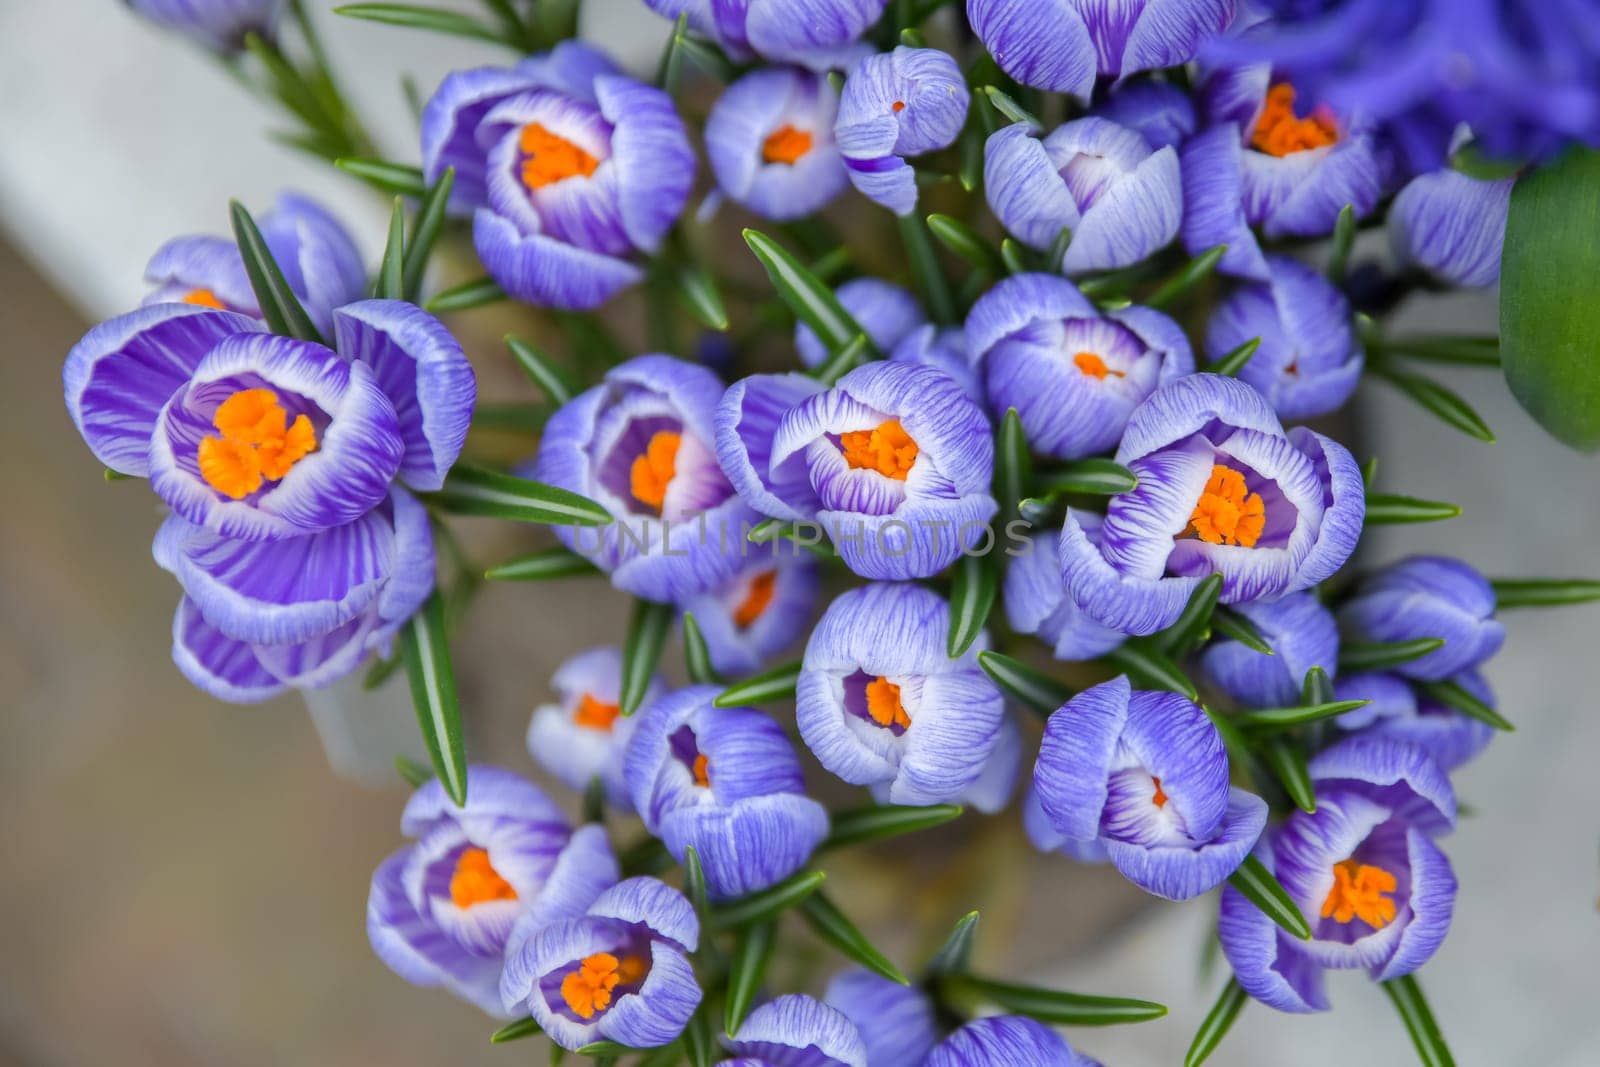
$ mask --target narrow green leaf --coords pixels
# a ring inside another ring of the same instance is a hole
[[[1178,664],[1164,653],[1153,647],[1128,642],[1106,654],[1101,659],[1127,674],[1134,682],[1144,687],[1154,687],[1179,693],[1198,703],[1199,697],[1197,689]]]
[[[1023,705],[1046,716],[1056,711],[1075,694],[1072,689],[1054,678],[1013,658],[997,652],[986,650],[978,654],[979,665],[1006,693]]]
[[[1275,655],[1273,650],[1251,620],[1236,611],[1219,605],[1213,613],[1211,623],[1214,630],[1219,635],[1238,642],[1255,651],[1264,655]]]
[[[398,196],[394,198],[387,241],[372,294],[378,299],[402,299],[404,295],[403,280],[405,213],[403,199]]]
[[[1228,880],[1234,888],[1285,931],[1300,940],[1310,940],[1311,930],[1304,916],[1275,877],[1256,856],[1250,855]]]
[[[613,522],[611,515],[592,500],[563,489],[462,463],[456,463],[441,490],[423,495],[426,501],[441,510],[456,514],[496,517],[516,521],[555,525],[600,526]]]
[[[1261,343],[1261,337],[1256,337],[1245,342],[1204,368],[1206,372],[1226,376],[1236,376],[1257,352]]]
[[[1496,595],[1496,605],[1498,609],[1563,606],[1600,600],[1600,581],[1584,579],[1497,579],[1491,582]]]
[[[338,15],[396,26],[412,28],[516,47],[516,43],[507,41],[493,28],[469,16],[448,9],[409,4],[373,3],[360,3],[340,6],[333,9]]]
[[[757,230],[747,229],[743,231],[744,239],[763,267],[779,296],[797,317],[812,329],[827,350],[836,355],[859,337],[866,337],[865,331],[843,307],[832,290],[776,241]],[[868,348],[877,354],[869,339]]]
[[[230,209],[233,233],[263,319],[273,333],[322,344],[326,342],[290,287],[251,215],[241,203],[232,200]]]
[[[582,1046],[576,1050],[577,1054],[586,1057],[605,1060],[617,1058],[635,1051],[632,1047],[623,1045],[614,1041],[603,1039]]]
[[[581,824],[604,824],[606,790],[604,780],[598,775],[594,775],[590,779],[583,793],[581,808]]]
[[[704,1004],[691,1018],[684,1032],[683,1039],[685,1049],[692,1067],[709,1067],[720,1051],[714,1038],[708,1012]]]
[[[407,243],[404,262],[404,298],[414,302],[420,292],[424,274],[434,246],[445,221],[448,203],[455,180],[454,167],[448,167],[424,195],[411,236]]]
[[[921,217],[913,213],[896,218],[912,275],[934,321],[941,324],[951,324],[957,320],[958,314],[948,280],[938,260],[925,224]]]
[[[1005,269],[998,251],[973,228],[965,222],[948,215],[935,213],[927,216],[926,221],[930,232],[948,249],[975,269],[997,275]]]
[[[1420,638],[1411,640],[1391,642],[1342,642],[1339,649],[1338,663],[1340,674],[1386,670],[1424,656],[1442,647],[1446,642],[1440,638]]]
[[[1307,705],[1327,704],[1334,701],[1335,696],[1330,677],[1324,668],[1318,665],[1308,669],[1302,683],[1302,704]]]
[[[1064,225],[1058,232],[1046,254],[1045,263],[1046,270],[1052,273],[1057,273],[1061,271],[1066,255],[1069,250],[1073,235],[1071,228]]]
[[[1362,464],[1361,470],[1364,490],[1370,493],[1375,481],[1379,460],[1375,454]]]
[[[1039,119],[1019,104],[1010,96],[1002,90],[992,85],[986,85],[981,89],[995,109],[1010,123],[1025,123],[1037,131],[1044,127]]]
[[[1260,749],[1262,758],[1296,806],[1309,814],[1316,811],[1315,792],[1303,750],[1295,743],[1287,738],[1272,737]]]
[[[1144,302],[1147,306],[1159,309],[1166,308],[1183,297],[1214,271],[1215,267],[1227,250],[1227,245],[1216,245],[1195,257],[1172,278],[1162,284],[1152,296]]]
[[[1154,635],[1152,639],[1158,648],[1170,654],[1183,655],[1201,640],[1208,628],[1223,584],[1223,577],[1219,574],[1212,574],[1196,587],[1178,620],[1166,629]]]
[[[426,192],[427,184],[421,168],[380,160],[356,157],[346,157],[335,160],[335,167],[361,180],[383,192],[420,199]]]
[[[504,340],[521,370],[552,402],[558,405],[567,403],[575,395],[577,390],[569,375],[545,352],[528,342],[508,333]]]
[[[857,335],[824,363],[813,371],[814,376],[825,384],[831,385],[835,383],[847,373],[866,361],[867,354],[872,348],[872,343],[865,332]]]
[[[1024,1015],[1052,1025],[1097,1026],[1137,1023],[1165,1017],[1168,1008],[1161,1004],[1137,999],[1087,995],[989,979],[967,974],[943,976],[938,983],[941,992],[950,991],[956,1000],[977,1001],[992,1004],[1012,1013]]]
[[[942,945],[930,959],[925,969],[929,976],[956,974],[964,972],[968,967],[975,945],[980,913],[974,909],[959,919]]]
[[[674,1067],[681,1062],[686,1053],[682,1039],[657,1047],[642,1054],[635,1062],[634,1067]]]
[[[1234,721],[1243,728],[1258,730],[1280,730],[1338,716],[1368,705],[1372,701],[1363,699],[1335,701],[1303,706],[1244,710],[1234,715]]]
[[[562,547],[554,547],[514,558],[487,570],[484,576],[489,581],[540,581],[572,576],[600,574],[599,570],[592,562],[580,555]]]
[[[801,668],[799,660],[779,666],[729,686],[712,701],[715,707],[738,707],[790,699],[794,694]]]
[[[698,916],[704,921],[710,914],[707,889],[702,866],[696,849],[692,846],[687,846],[683,867],[683,888],[685,896],[693,906]]]
[[[818,889],[826,878],[825,871],[803,871],[769,888],[714,907],[709,925],[715,930],[733,929],[769,919],[799,903]]]
[[[1334,226],[1326,271],[1327,276],[1336,288],[1343,285],[1350,254],[1356,234],[1356,219],[1353,205],[1347,204],[1340,210]]]
[[[1365,525],[1404,524],[1447,520],[1461,515],[1461,509],[1456,505],[1448,503],[1392,494],[1367,493]]]
[[[1424,1067],[1454,1067],[1455,1062],[1417,980],[1414,974],[1379,983],[1394,1005],[1410,1037]]]
[[[142,480],[139,476],[127,474],[107,468],[103,472],[104,482],[111,483],[135,480]]]
[[[1108,459],[1090,458],[1070,462],[1050,470],[1046,478],[1046,492],[1056,494],[1075,493],[1110,496],[1133,491],[1138,485],[1137,476],[1130,470]]]
[[[692,684],[720,684],[721,680],[711,662],[709,651],[702,633],[692,613],[685,611],[682,616],[682,632],[687,672]]]
[[[1007,271],[1011,274],[1031,273],[1032,267],[1028,260],[1028,250],[1013,238],[1007,237],[1002,239],[1000,250],[1001,259]]]
[[[854,845],[937,827],[958,818],[964,810],[961,806],[950,804],[927,805],[873,805],[832,815],[830,835],[819,847],[818,851]]]
[[[729,327],[729,321],[724,301],[713,277],[695,263],[674,263],[670,271],[670,277],[682,303],[694,318],[708,329],[725,332]]]
[[[994,552],[981,555],[962,555],[955,568],[950,595],[951,622],[947,639],[947,652],[950,658],[956,659],[963,655],[984,629],[998,595],[1000,581],[999,558]]]
[[[910,985],[909,980],[891,961],[875,948],[854,923],[822,892],[816,891],[799,905],[799,911],[817,935],[847,958],[888,979],[903,985]]]
[[[1251,765],[1255,757],[1251,743],[1229,716],[1202,704],[1202,708],[1214,724],[1231,760],[1237,765],[1243,767]]]
[[[795,548],[803,548],[820,557],[827,558],[832,552],[821,540],[823,532],[820,526],[810,523],[800,523],[768,518],[749,531],[746,539],[753,544],[763,544],[780,540],[789,540]],[[803,536],[805,531],[815,532],[816,537]]]
[[[724,1031],[731,1035],[738,1031],[762,985],[775,943],[775,923],[771,921],[751,923],[737,935],[730,965],[724,1008]]]
[[[413,788],[417,788],[434,778],[432,771],[403,755],[396,755],[394,762],[396,771],[405,782]]]
[[[1480,441],[1493,444],[1496,437],[1479,415],[1459,396],[1441,384],[1423,376],[1400,371],[1381,363],[1369,365],[1372,373],[1393,385],[1422,408],[1456,429]]]
[[[637,711],[657,671],[663,647],[673,619],[672,605],[636,599],[623,647],[623,661],[619,705],[623,716],[631,716]]]
[[[676,18],[672,32],[669,36],[657,68],[655,84],[670,95],[675,94],[679,82],[681,78],[684,56],[679,44],[679,38],[687,33],[688,25],[688,12],[683,10]]]
[[[1200,1067],[1221,1042],[1250,998],[1235,979],[1230,978],[1200,1026],[1185,1056],[1184,1067]]]
[[[501,1027],[492,1033],[490,1037],[491,1044],[501,1044],[537,1035],[543,1032],[536,1021],[530,1017],[518,1020]]]
[[[1502,731],[1512,732],[1516,727],[1488,704],[1471,693],[1457,682],[1448,680],[1417,683],[1419,689],[1434,700]]]
[[[1019,414],[1015,408],[1008,408],[1002,420],[996,441],[994,487],[999,504],[998,526],[1003,528],[1019,514],[1020,504],[1033,477],[1032,459]]]
[[[1369,348],[1377,353],[1390,354],[1421,361],[1452,365],[1490,368],[1501,366],[1499,338],[1468,335],[1414,335],[1395,337],[1383,337],[1369,340]]]
[[[445,629],[443,601],[436,591],[401,631],[401,649],[420,726],[437,776],[456,805],[465,805],[467,797],[467,762],[460,709]]]

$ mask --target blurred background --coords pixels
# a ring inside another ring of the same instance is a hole
[[[0,424],[0,694],[0,1064],[480,1064],[543,1061],[529,1044],[490,1048],[491,1021],[442,993],[412,989],[384,969],[367,947],[362,920],[370,871],[395,846],[405,790],[386,767],[416,733],[403,683],[368,695],[352,684],[318,697],[313,714],[297,696],[250,708],[220,705],[188,687],[167,658],[176,587],[148,556],[159,509],[138,482],[107,484],[60,405],[60,362],[87,325],[138,304],[144,260],[170,235],[225,231],[229,197],[259,209],[286,186],[317,195],[350,223],[372,259],[380,252],[384,204],[362,186],[265,138],[277,118],[226,77],[212,58],[140,22],[113,0],[0,0],[0,395],[9,407]],[[1600,1037],[1597,976],[1600,716],[1593,687],[1597,610],[1509,615],[1510,641],[1487,672],[1518,732],[1500,738],[1457,782],[1470,815],[1447,846],[1462,884],[1452,936],[1421,977],[1460,1063],[1593,1064]],[[1167,1002],[1170,1018],[1140,1027],[1072,1033],[1075,1045],[1115,1066],[1178,1063],[1223,976],[1200,979],[1199,951],[1215,915],[1211,901],[1157,906],[1107,872],[1028,856],[1013,813],[879,853],[903,873],[892,883],[865,865],[834,870],[838,898],[905,964],[970,906],[986,912],[979,964],[1000,977]],[[1599,575],[1600,485],[1594,460],[1564,451],[1521,414],[1494,373],[1460,370],[1449,379],[1500,435],[1488,446],[1454,433],[1375,383],[1358,394],[1359,456],[1380,455],[1379,488],[1458,502],[1465,515],[1443,526],[1387,527],[1362,546],[1370,563],[1424,550],[1459,554],[1492,576]],[[591,586],[489,587],[476,602],[455,646],[474,754],[532,774],[521,735],[556,663],[578,649],[620,637],[626,602]],[[397,80],[409,72],[426,93],[449,68],[503,61],[493,47],[337,19],[313,2],[345,87],[392,159],[416,159],[415,131]],[[1218,1064],[1404,1064],[1413,1053],[1386,1000],[1357,974],[1332,982],[1336,1013],[1297,1019],[1251,1005],[1214,1059]],[[588,0],[584,32],[640,71],[651,69],[666,26],[635,0]],[[1408,310],[1416,328],[1493,331],[1493,293],[1446,299]],[[487,378],[504,371],[500,347],[467,347]],[[804,948],[787,965],[798,975],[833,963]],[[365,766],[347,757],[362,740],[377,756]]]

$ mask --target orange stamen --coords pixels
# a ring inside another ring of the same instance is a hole
[[[692,771],[695,784],[702,787],[709,787],[709,764],[708,757],[704,754],[697,754],[693,762]]]
[[[886,677],[879,676],[867,684],[866,691],[868,714],[872,721],[883,727],[899,727],[902,731],[911,727],[911,721],[900,700],[900,687],[888,681]]]
[[[1333,865],[1335,882],[1321,908],[1321,918],[1333,917],[1339,923],[1348,923],[1356,917],[1376,929],[1381,929],[1396,917],[1396,903],[1386,895],[1394,892],[1398,882],[1393,874],[1379,867],[1358,863],[1352,858]]]
[[[1254,547],[1262,534],[1265,522],[1264,502],[1258,493],[1249,493],[1242,473],[1223,465],[1215,464],[1207,484],[1196,503],[1187,531],[1207,543]]]
[[[1126,377],[1124,372],[1109,369],[1102,357],[1092,352],[1082,351],[1074,355],[1073,360],[1074,364],[1080,372],[1086,376],[1102,380],[1109,374],[1116,377]]]
[[[562,996],[569,1008],[580,1017],[586,1020],[608,1007],[612,998],[612,991],[622,980],[617,957],[609,953],[597,953],[584,958],[576,969],[565,976],[560,987]]]
[[[1159,808],[1164,808],[1169,799],[1167,794],[1163,790],[1161,786],[1161,781],[1159,777],[1152,776],[1152,782],[1155,788],[1154,794],[1152,798],[1152,803]]]
[[[734,610],[733,617],[736,626],[742,629],[749,627],[764,613],[773,598],[777,573],[774,569],[757,574],[752,580],[744,597]]]
[[[1339,139],[1338,127],[1331,113],[1321,106],[1302,118],[1294,111],[1295,89],[1285,82],[1270,86],[1262,111],[1251,136],[1251,147],[1270,155],[1281,157],[1297,152],[1331,145]]]
[[[181,299],[182,303],[207,307],[222,310],[227,310],[227,305],[211,290],[207,288],[195,288],[186,293]]]
[[[775,131],[765,139],[762,148],[762,157],[766,163],[780,163],[792,165],[807,154],[813,146],[813,139],[810,133],[786,124]]]
[[[619,705],[602,701],[585,692],[581,697],[573,718],[574,723],[579,726],[602,731],[609,731],[620,714]]]
[[[516,900],[518,895],[513,887],[501,877],[491,864],[486,850],[475,847],[468,847],[458,857],[449,888],[452,901],[459,907],[465,908],[484,902],[498,900]]]
[[[903,101],[897,100],[892,103],[892,111],[895,113],[899,113],[905,108],[906,104]]]
[[[291,424],[274,391],[264,388],[238,390],[218,407],[212,421],[222,436],[201,439],[197,458],[201,476],[209,485],[235,501],[257,491],[266,480],[277,481],[285,477],[297,462],[318,447],[314,430],[306,414],[298,415]]]
[[[896,480],[905,480],[919,453],[918,444],[906,433],[898,419],[891,419],[872,429],[847,432],[840,435],[841,448],[848,465],[853,469],[871,469]]]
[[[630,491],[637,500],[658,510],[662,507],[668,487],[675,474],[675,460],[682,436],[678,433],[671,431],[657,431],[647,444],[645,453],[635,458],[630,471]]]
[[[523,156],[521,168],[521,180],[528,189],[535,190],[573,176],[589,177],[596,169],[600,162],[576,144],[550,132],[538,123],[531,123],[523,127],[519,140],[519,148]]]

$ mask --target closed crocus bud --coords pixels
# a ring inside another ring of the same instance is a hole
[[[221,53],[232,53],[243,50],[246,36],[252,33],[271,38],[285,7],[284,0],[126,0],[130,8],[144,18],[182,33],[208,48]]]
[[[1396,257],[1402,265],[1418,267],[1449,284],[1472,288],[1489,286],[1498,281],[1510,197],[1515,179],[1483,180],[1447,168],[1420,176],[1408,183],[1396,197],[1387,217],[1388,235]]]
[[[849,180],[833,134],[839,96],[826,78],[795,68],[765,68],[749,72],[727,87],[711,108],[704,131],[706,151],[719,191],[763,218],[781,221],[804,217],[818,211],[842,191]]]
[[[1110,498],[1098,546],[1089,539],[1077,510],[1068,510],[1059,547],[1066,593],[1089,618],[1131,635],[1149,635],[1175,622],[1198,584],[1213,573],[1222,575],[1221,602],[1233,605],[1309,589],[1335,573],[1353,552],[1364,522],[1365,498],[1360,470],[1344,446],[1301,426],[1285,432],[1260,392],[1234,378],[1196,373],[1162,386],[1132,414],[1115,459],[1138,477],[1137,488]]]
[[[1009,233],[1034,249],[1049,250],[1064,228],[1071,230],[1071,240],[1061,264],[1051,264],[1069,275],[1114,269],[1137,263],[1168,244],[1177,235],[1184,208],[1178,155],[1170,146],[1154,149],[1142,134],[1104,118],[1088,117],[1068,122],[1040,140],[1028,123],[1018,123],[998,130],[985,142],[984,189],[989,206]]]
[[[416,841],[385,859],[373,875],[367,910],[367,932],[374,951],[396,973],[417,987],[444,987],[495,1016],[508,1017],[519,1012],[503,1007],[499,988],[504,957],[516,929],[579,914],[618,878],[617,866],[602,826],[588,826],[572,832],[557,806],[536,787],[513,774],[491,766],[468,767],[468,804],[455,805],[436,779],[416,790],[402,816],[402,831]]]
[[[733,1057],[720,1062],[716,1067],[791,1067],[802,1064],[806,1067],[869,1067],[866,1047],[856,1025],[839,1010],[804,994],[786,994],[760,1005],[746,1019],[735,1034],[723,1042]]]
[[[978,1019],[963,1025],[933,1049],[922,1063],[922,1067],[1013,1067],[1024,1064],[1034,1067],[1100,1067],[1098,1062],[1078,1053],[1055,1031],[1041,1022],[1024,1016],[1002,1015]]]
[[[1426,751],[1445,772],[1452,772],[1477,756],[1495,736],[1494,728],[1418,691],[1409,681],[1393,673],[1369,673],[1341,677],[1335,681],[1335,697],[1340,700],[1367,700],[1371,703],[1333,720],[1342,731],[1358,735],[1387,738],[1414,744]],[[1480,673],[1473,669],[1449,679],[1492,708],[1495,704],[1494,694]]]
[[[874,583],[848,591],[832,603],[810,635],[797,687],[796,720],[802,737],[825,768],[852,784],[872,786],[887,804],[929,804],[954,801],[977,781],[999,740],[1004,708],[1000,691],[977,664],[976,655],[988,646],[982,634],[960,658],[951,659],[946,648],[951,624],[949,604],[930,589],[910,584]]]
[[[1434,556],[1412,556],[1363,578],[1350,598],[1338,610],[1339,627],[1348,641],[1393,642],[1432,638],[1444,639],[1444,646],[1393,668],[1396,672],[1412,679],[1440,680],[1482,664],[1499,650],[1505,638],[1505,628],[1494,616],[1496,600],[1492,586],[1479,572],[1461,560]]]
[[[1204,710],[1178,693],[1134,691],[1124,676],[1077,694],[1048,719],[1033,781],[1044,813],[1059,835],[1080,842],[1099,842],[1118,871],[1149,893],[1173,900],[1188,900],[1220,884],[1242,863],[1265,827],[1267,806],[1259,797],[1228,785],[1229,762],[1217,730]]]
[[[768,887],[797,872],[828,832],[829,820],[821,805],[806,796],[800,762],[782,726],[752,708],[718,708],[711,703],[721,690],[714,685],[689,686],[660,698],[636,714],[639,721],[625,757],[625,778],[637,811],[649,831],[661,840],[681,864],[691,846],[696,850],[712,897],[736,897]]]
[[[1337,626],[1333,616],[1314,594],[1301,592],[1273,601],[1262,600],[1238,605],[1234,610],[1247,617],[1273,651],[1272,655],[1263,654],[1231,639],[1220,639],[1207,646],[1200,661],[1208,677],[1227,694],[1246,705],[1259,708],[1292,706],[1299,703],[1305,676],[1313,667],[1320,667],[1332,677],[1337,665],[1339,644]]]
[[[1197,120],[1194,106],[1188,94],[1174,84],[1150,80],[1138,80],[1117,85],[1091,113],[1124,127],[1138,131],[1154,149],[1171,146],[1175,149],[1195,131]]]
[[[1022,274],[1003,279],[975,303],[966,322],[967,354],[985,382],[989,409],[998,421],[1010,407],[1017,409],[1027,441],[1036,451],[1059,458],[1079,458],[1104,452],[1118,444],[1132,412],[1162,384],[1194,371],[1193,355],[1183,329],[1163,313],[1135,305],[1103,313],[1067,280],[1049,274]]]
[[[927,1054],[940,1039],[941,1029],[931,997],[919,987],[904,985],[867,970],[857,968],[841,972],[829,982],[823,999],[826,1004],[844,1015],[856,1026],[866,1051],[865,1067],[898,1067],[905,1064],[923,1064]]]
[[[713,412],[723,390],[715,376],[703,368],[667,355],[638,356],[610,370],[602,382],[563,405],[547,422],[531,473],[536,479],[586,496],[603,505],[616,521],[600,529],[555,528],[556,537],[610,575],[617,588],[647,599],[674,603],[718,587],[743,568],[746,532],[759,519],[735,494],[711,450]]]
[[[1287,257],[1270,256],[1266,258],[1270,280],[1240,287],[1215,309],[1208,324],[1205,346],[1212,362],[1259,337],[1261,345],[1236,375],[1264,394],[1282,419],[1302,420],[1334,412],[1352,396],[1364,366],[1364,352],[1352,326],[1351,309],[1344,295],[1313,268]]]
[[[1087,617],[1065,593],[1058,549],[1059,533],[1050,532],[1032,536],[1008,562],[1004,581],[1003,598],[1008,624],[1018,633],[1033,634],[1048,644],[1055,658],[1067,662],[1093,659],[1121,645],[1125,639],[1124,635]],[[1079,526],[1092,544],[1099,545],[1102,526],[1101,516],[1085,512],[1078,515]]]
[[[702,0],[645,0],[647,8],[672,21],[687,12],[689,29],[713,39],[731,58],[742,62],[758,57],[774,62],[791,63],[820,71],[832,68],[844,69],[869,47],[858,40],[881,17],[888,0],[822,0],[813,3],[800,0],[750,0],[737,4],[712,3]]]
[[[881,351],[889,352],[914,330],[926,323],[926,316],[912,294],[902,287],[873,277],[862,277],[846,282],[838,287],[835,294],[841,305],[862,328]],[[794,341],[801,363],[814,369],[826,362],[829,352],[808,324],[799,321],[795,326]]]
[[[738,675],[753,672],[801,636],[811,620],[818,599],[820,583],[816,559],[794,543],[785,541],[774,544],[749,546],[750,560],[746,567],[719,587],[680,603],[683,611],[692,615],[705,641],[712,666],[723,674]]]
[[[567,41],[512,68],[481,68],[448,74],[424,109],[422,135],[423,172],[431,183],[453,166],[456,176],[449,207],[457,213],[472,213],[474,244],[487,272],[512,296],[535,305],[573,310],[593,309],[644,275],[636,257],[654,252],[681,212],[694,177],[695,157],[669,95],[620,73],[603,53],[581,42]]]
[[[972,399],[980,404],[984,403],[984,393],[980,377],[971,365],[964,331],[957,327],[939,327],[932,324],[923,324],[911,330],[893,346],[889,358],[894,361],[929,366],[941,371],[955,380]]]
[[[603,784],[607,803],[631,811],[631,802],[622,774],[624,753],[637,719],[620,714],[622,655],[617,647],[605,646],[581,652],[561,663],[550,683],[558,699],[539,706],[533,713],[526,736],[528,751],[542,767],[576,792],[584,792],[596,778]],[[664,691],[664,682],[657,676],[651,678],[642,701],[651,702]]]
[[[1043,853],[1060,853],[1082,864],[1107,864],[1110,860],[1105,846],[1098,838],[1081,840],[1066,836],[1058,830],[1040,803],[1037,789],[1030,776],[1025,787],[1022,803],[1022,821],[1025,834],[1034,848]]]
[[[965,123],[970,94],[960,69],[953,58],[940,50],[899,46],[891,52],[867,56],[854,67],[843,87],[834,133],[851,181],[863,194],[900,215],[910,215],[918,200],[915,171],[904,159],[946,148],[955,141]]]
[[[687,955],[697,948],[700,930],[694,908],[681,892],[652,877],[634,877],[607,888],[578,913],[552,917],[524,916],[512,936],[498,988],[507,1016],[531,1016],[555,1044],[570,1051],[605,1039],[634,1048],[654,1048],[673,1042],[682,1032],[703,996]]]
[[[1008,75],[1027,86],[1071,94],[1087,103],[1098,77],[1121,77],[1142,71],[1182,65],[1194,57],[1202,43],[1222,31],[1234,16],[1235,0],[1133,0],[1115,5],[1086,0],[967,0],[967,15],[974,32]]]
[[[1445,774],[1419,747],[1391,739],[1359,737],[1343,741],[1315,756],[1308,765],[1317,803],[1315,813],[1297,810],[1265,836],[1257,854],[1310,923],[1313,936],[1308,942],[1291,938],[1232,886],[1223,888],[1218,931],[1222,947],[1241,986],[1253,997],[1284,1012],[1327,1011],[1324,969],[1364,969],[1378,982],[1412,973],[1432,957],[1448,931],[1458,884],[1448,861],[1433,839],[1454,827],[1457,803]]]

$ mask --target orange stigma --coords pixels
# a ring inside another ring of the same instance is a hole
[[[1155,791],[1152,797],[1152,803],[1159,808],[1164,808],[1169,799],[1167,794],[1163,790],[1161,786],[1161,781],[1159,777],[1152,776],[1152,782],[1155,788]]]
[[[529,190],[536,190],[567,178],[576,176],[589,177],[600,164],[596,159],[577,145],[549,131],[538,123],[531,123],[523,127],[519,140],[519,148],[523,156],[520,175],[523,183]]]
[[[709,760],[705,754],[696,754],[692,766],[692,773],[695,784],[702,787],[709,787]]]
[[[848,465],[851,469],[870,469],[896,480],[905,480],[919,453],[918,444],[906,433],[898,419],[891,419],[872,429],[847,432],[840,435],[841,448]]]
[[[793,165],[810,151],[813,145],[812,135],[791,125],[786,124],[775,131],[764,140],[762,147],[762,157],[766,163],[780,163]]]
[[[911,721],[900,701],[900,687],[888,681],[886,677],[879,676],[866,685],[867,713],[873,722],[882,727],[898,727],[902,732],[911,726]]]
[[[777,574],[776,570],[768,570],[757,575],[752,579],[744,597],[733,612],[733,620],[740,629],[748,628],[764,613],[773,598]]]
[[[227,310],[227,305],[210,289],[204,287],[192,289],[181,298],[182,303],[212,308],[222,310]]]
[[[1086,351],[1081,351],[1074,355],[1073,362],[1079,371],[1086,376],[1102,380],[1109,375],[1121,378],[1126,376],[1124,372],[1109,369],[1103,359],[1097,354]]]
[[[897,113],[901,112],[907,106],[903,101],[897,100],[892,103],[892,112]]]
[[[1300,151],[1323,147],[1336,143],[1339,137],[1337,125],[1328,109],[1319,107],[1303,118],[1294,111],[1295,89],[1287,83],[1279,83],[1271,86],[1251,137],[1251,147],[1272,156],[1281,157]]]
[[[585,957],[575,970],[564,976],[560,989],[561,994],[567,1006],[573,1013],[586,1020],[608,1007],[612,1000],[613,991],[619,984],[627,986],[637,983],[647,973],[647,965],[641,957],[628,956],[619,961],[614,954],[601,952]]]
[[[651,438],[643,454],[634,459],[630,472],[630,491],[637,500],[659,511],[663,504],[668,487],[676,472],[676,457],[681,441],[681,434],[671,431],[658,431]]]
[[[1359,863],[1353,858],[1333,865],[1335,881],[1321,908],[1321,918],[1332,918],[1341,923],[1348,923],[1357,917],[1375,929],[1381,929],[1396,917],[1396,904],[1388,895],[1396,890],[1397,880],[1393,874],[1379,867]]]
[[[1196,504],[1186,533],[1191,533],[1206,543],[1254,547],[1263,532],[1265,520],[1264,502],[1258,493],[1249,493],[1242,473],[1217,463]]]
[[[575,724],[582,727],[609,732],[620,713],[619,705],[602,701],[585,692],[581,698],[572,718]]]
[[[518,895],[513,887],[501,877],[491,864],[486,850],[469,846],[458,857],[449,888],[452,901],[459,907],[466,908],[483,902],[499,900],[516,900]]]
[[[212,421],[222,436],[205,438],[200,441],[197,459],[201,475],[210,486],[236,501],[258,490],[266,480],[278,481],[288,474],[297,461],[316,449],[317,443],[312,425],[306,414],[297,415],[292,424],[273,391],[264,387],[238,390],[218,407]]]

